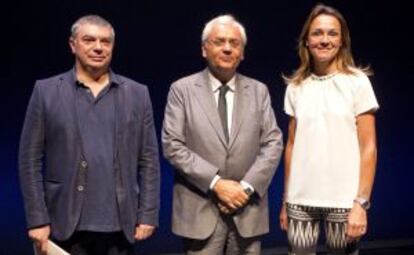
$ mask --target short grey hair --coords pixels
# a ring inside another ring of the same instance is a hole
[[[111,28],[112,33],[112,37],[115,38],[115,32],[113,26],[105,19],[98,15],[87,15],[81,17],[75,21],[75,22],[71,27],[71,38],[75,38],[77,35],[80,26],[84,25],[85,24],[90,24],[98,26],[107,27]]]
[[[238,21],[235,18],[235,17],[229,14],[225,14],[227,15],[221,15],[214,18],[205,24],[202,34],[201,39],[203,44],[205,43],[211,33],[212,30],[215,25],[221,24],[228,25],[232,25],[238,28],[240,32],[242,40],[242,41],[244,47],[247,43],[247,38],[244,26]]]

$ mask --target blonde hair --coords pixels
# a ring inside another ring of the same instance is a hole
[[[297,85],[299,84],[311,74],[312,70],[311,56],[306,44],[310,27],[314,19],[320,15],[329,15],[334,17],[339,21],[341,28],[341,36],[342,44],[335,58],[337,63],[338,71],[347,74],[355,74],[355,68],[359,69],[367,75],[373,74],[369,67],[356,67],[351,50],[351,41],[349,29],[346,21],[342,14],[339,11],[332,7],[321,4],[317,4],[311,11],[305,22],[298,40],[298,53],[300,60],[300,64],[299,66],[290,77],[282,75],[286,83],[291,83]]]

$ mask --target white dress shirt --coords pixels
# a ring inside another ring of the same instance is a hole
[[[236,87],[235,80],[235,76],[234,76],[225,84],[230,88],[227,92],[225,96],[226,97],[227,111],[227,120],[229,136],[230,137],[231,130],[232,124],[233,109],[234,101],[234,95]],[[217,106],[218,108],[219,93],[219,89],[223,84],[209,72],[209,78],[210,84],[212,88]]]

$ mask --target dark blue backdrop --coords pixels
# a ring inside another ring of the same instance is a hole
[[[307,14],[316,1],[187,1],[102,1],[34,1],[28,4],[13,0],[12,7],[3,8],[2,43],[7,43],[2,48],[1,100],[2,118],[1,130],[0,213],[0,254],[30,254],[31,245],[27,237],[22,203],[17,176],[17,154],[19,137],[26,107],[35,80],[59,73],[72,67],[73,61],[67,42],[70,26],[75,19],[84,14],[97,13],[107,18],[116,28],[116,48],[112,68],[118,72],[148,85],[152,97],[157,131],[159,135],[168,91],[171,82],[185,75],[198,71],[204,67],[200,52],[200,35],[204,22],[219,14],[231,13],[237,16],[247,29],[248,41],[245,60],[240,67],[241,72],[265,82],[269,87],[280,126],[286,134],[287,128],[287,117],[282,113],[284,88],[280,73],[290,73],[298,64],[295,49],[296,39]],[[377,174],[373,197],[374,206],[369,213],[369,232],[364,240],[381,240],[413,238],[414,221],[412,216],[414,202],[411,196],[414,177],[412,150],[409,146],[413,143],[413,119],[411,108],[413,57],[412,42],[413,20],[409,17],[410,9],[401,2],[383,3],[379,1],[339,1],[324,1],[338,8],[347,18],[351,32],[354,54],[358,63],[372,66],[376,74],[371,79],[381,107],[377,115],[379,157]],[[145,254],[179,251],[180,240],[171,234],[170,227],[172,175],[170,165],[162,159],[162,202],[160,227],[153,238],[142,243],[139,249]],[[285,238],[278,228],[278,213],[281,199],[283,166],[280,166],[270,189],[271,219],[271,233],[264,237],[264,247],[285,245]]]

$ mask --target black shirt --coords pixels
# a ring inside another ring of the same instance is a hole
[[[88,164],[86,186],[81,188],[85,194],[81,215],[77,228],[77,230],[81,230],[101,232],[121,231],[119,212],[117,202],[115,189],[116,182],[114,166],[114,159],[115,143],[114,138],[116,114],[114,97],[118,85],[110,80],[109,84],[103,89],[95,98],[89,88],[80,82],[76,81],[76,102],[78,105],[78,115],[84,156]]]

